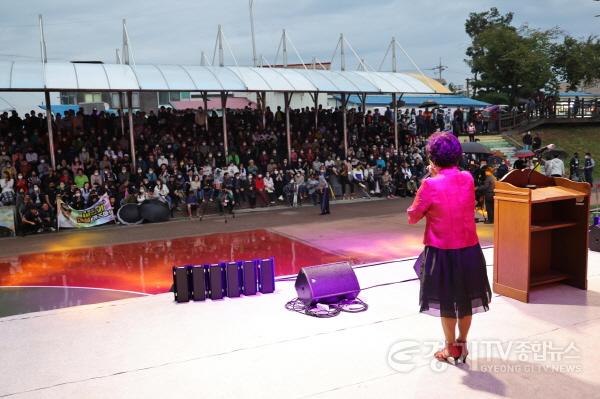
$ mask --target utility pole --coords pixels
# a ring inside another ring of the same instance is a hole
[[[470,97],[470,84],[471,80],[470,78],[466,78],[466,96],[469,97]]]
[[[448,66],[443,65],[441,57],[440,58],[439,63],[436,67],[430,68],[427,69],[430,70],[437,71],[438,75],[438,80],[441,81],[442,81],[442,72],[448,69]]]

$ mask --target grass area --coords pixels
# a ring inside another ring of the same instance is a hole
[[[590,152],[596,162],[596,166],[594,172],[594,180],[600,182],[600,126],[576,126],[554,125],[546,125],[531,130],[533,136],[538,132],[542,140],[542,146],[552,143],[556,145],[559,149],[565,150],[569,155],[564,161],[568,170],[568,163],[574,152],[578,152],[581,162],[583,163],[585,152]],[[509,136],[522,144],[522,135],[514,135]]]

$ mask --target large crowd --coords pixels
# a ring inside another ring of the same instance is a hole
[[[274,112],[268,108],[263,112],[249,108],[227,111],[228,153],[224,155],[222,119],[216,112],[207,112],[201,108],[181,111],[162,107],[156,112],[138,112],[133,115],[136,162],[132,161],[127,118],[122,125],[120,116],[105,112],[84,113],[82,109],[54,115],[53,122],[56,168],[51,167],[46,119],[44,114],[31,111],[22,118],[16,112],[0,114],[0,205],[15,205],[19,230],[23,234],[56,229],[56,207],[58,198],[74,209],[87,209],[106,194],[115,210],[128,203],[141,203],[149,199],[158,199],[167,203],[172,212],[197,218],[208,209],[223,212],[243,207],[266,207],[278,204],[318,203],[325,187],[337,198],[346,199],[375,195],[389,198],[414,195],[427,171],[426,138],[435,131],[451,130],[456,134],[466,134],[472,142],[478,134],[486,132],[485,118],[476,110],[408,109],[398,113],[399,145],[396,149],[393,128],[393,111],[388,107],[382,114],[378,110],[363,112],[358,107],[347,112],[348,151],[345,157],[342,129],[342,113],[340,109],[306,108],[291,111],[292,149],[288,160],[284,113],[279,106]],[[462,168],[472,170],[480,190],[491,192],[486,177],[487,164],[465,158]],[[508,172],[509,165],[502,164],[492,172],[498,179]],[[532,137],[532,148],[540,147],[539,137]],[[314,127],[316,111],[319,128]]]
[[[95,111],[87,115],[82,110],[55,115],[53,122],[56,168],[51,168],[46,115],[32,111],[21,117],[14,111],[0,115],[0,202],[4,205],[15,205],[22,233],[55,229],[57,197],[75,209],[86,209],[106,193],[115,209],[127,203],[137,203],[155,197],[168,203],[173,212],[182,212],[189,217],[198,216],[212,202],[222,213],[225,205],[236,207],[269,206],[280,203],[294,204],[309,201],[316,204],[323,189],[318,177],[323,173],[341,199],[374,194],[389,197],[414,195],[420,179],[426,172],[425,138],[431,133],[457,123],[463,124],[463,111],[451,117],[426,110],[412,110],[399,114],[399,148],[394,145],[392,112],[389,108],[383,113],[352,109],[347,112],[348,135],[348,153],[345,157],[341,126],[343,113],[338,109],[299,109],[291,112],[292,150],[288,160],[283,110],[278,107],[274,112],[267,108],[264,114],[260,111],[250,109],[228,110],[228,155],[223,146],[222,119],[214,112],[205,113],[203,109],[179,111],[164,107],[155,112],[138,112],[133,116],[135,141],[136,168],[130,154],[129,131],[123,129],[118,115]],[[314,128],[314,112],[318,112],[318,128]]]

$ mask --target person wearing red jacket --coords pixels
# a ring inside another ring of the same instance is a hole
[[[258,175],[254,182],[255,187],[257,195],[261,200],[262,202],[262,206],[268,206],[269,204],[268,198],[265,189],[265,185],[264,178],[262,174],[258,174]]]

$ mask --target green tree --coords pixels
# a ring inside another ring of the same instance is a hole
[[[554,72],[560,80],[566,83],[568,90],[576,90],[582,85],[589,85],[600,79],[600,40],[594,36],[589,36],[587,39],[579,40],[568,35],[563,38],[562,43],[556,44],[553,49],[553,64]]]
[[[472,44],[467,50],[467,61],[475,78],[473,85],[480,97],[489,98],[506,98],[511,105],[517,104],[520,97],[529,97],[541,89],[553,84],[555,80],[552,66],[552,58],[553,42],[559,33],[557,29],[545,30],[537,30],[524,26],[517,28],[511,25],[513,13],[502,15],[493,7],[489,12],[479,13],[471,13],[465,25],[466,32],[472,37]]]
[[[513,17],[513,13],[510,12],[502,16],[496,7],[493,7],[488,11],[477,13],[470,13],[465,25],[465,31],[471,38],[473,42],[467,49],[466,54],[470,59],[465,60],[472,68],[471,60],[475,57],[483,55],[483,50],[478,43],[473,40],[487,29],[494,26],[499,26],[510,27]],[[474,72],[475,76],[477,80],[477,72]]]

